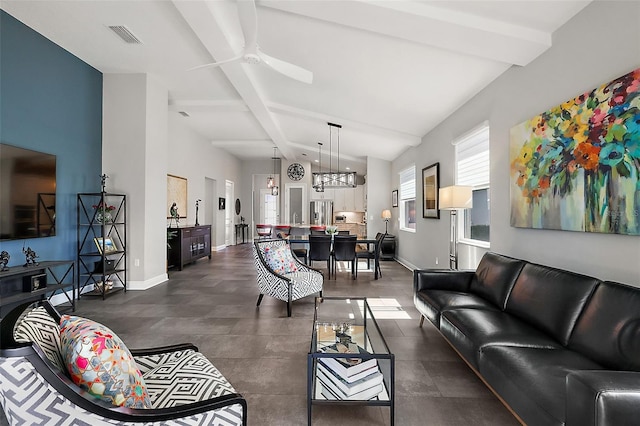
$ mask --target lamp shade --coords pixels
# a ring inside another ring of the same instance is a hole
[[[391,219],[392,215],[390,210],[383,210],[381,216],[383,219],[387,220]]]
[[[472,186],[463,186],[456,185],[452,186],[446,187],[439,189],[439,210],[471,209],[473,205],[472,190]]]

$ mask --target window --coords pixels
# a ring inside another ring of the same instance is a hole
[[[456,159],[456,184],[473,186],[473,209],[465,210],[460,219],[461,239],[470,240],[481,245],[486,245],[490,240],[490,173],[489,128],[486,123],[454,142]]]
[[[400,181],[400,229],[406,231],[415,232],[416,226],[416,204],[415,197],[416,189],[415,164],[399,173]]]

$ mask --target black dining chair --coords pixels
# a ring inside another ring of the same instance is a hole
[[[376,236],[376,242],[374,248],[371,250],[356,250],[356,278],[357,276],[357,260],[362,259],[367,259],[367,268],[370,268],[370,261],[374,259],[374,274],[376,269],[380,277],[382,277],[379,260],[382,243],[386,234],[378,233]]]
[[[345,262],[351,262],[351,274],[354,279],[357,277],[356,266],[356,246],[357,236],[353,235],[334,235],[333,253],[334,263],[333,269],[334,273],[334,277],[336,277],[336,262],[342,261]]]
[[[327,261],[327,269],[329,273],[329,277],[331,277],[331,251],[332,239],[330,235],[309,235],[309,250],[308,255],[309,265],[313,266],[313,261]]]
[[[337,230],[337,235],[350,235],[350,231],[346,230],[339,230],[338,232]]]

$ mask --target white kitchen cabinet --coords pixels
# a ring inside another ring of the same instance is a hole
[[[354,211],[360,212],[364,212],[366,210],[365,201],[365,186],[363,185],[358,185],[354,190]]]
[[[334,190],[332,189],[327,189],[326,188],[324,192],[316,192],[312,187],[310,195],[310,200],[334,200]],[[334,203],[334,212],[335,210],[335,201]]]

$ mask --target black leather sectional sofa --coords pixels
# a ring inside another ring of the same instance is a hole
[[[486,253],[476,271],[414,270],[414,304],[421,314],[432,322],[460,355],[522,423],[530,425],[564,425],[571,426],[640,424],[640,288],[609,282],[559,269],[539,265],[493,253]]]

